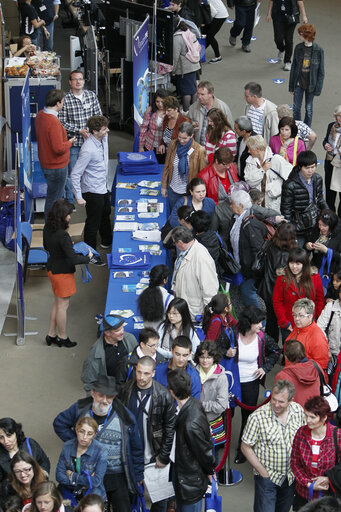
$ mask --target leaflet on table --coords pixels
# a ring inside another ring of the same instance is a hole
[[[142,291],[148,287],[148,284],[144,284],[140,282],[141,283],[133,284],[123,284],[122,287],[122,292],[134,292],[138,295],[142,293]]]
[[[158,196],[160,192],[160,190],[152,189],[142,188],[140,191],[140,195],[154,196]]]
[[[143,252],[148,252],[152,255],[156,255],[158,256],[162,254],[162,251],[160,245],[156,244],[146,244],[142,245],[139,245],[139,250]]]
[[[129,213],[133,212],[134,208],[129,206],[121,206],[123,207],[118,207],[118,213]]]
[[[137,330],[142,330],[144,328],[144,324],[143,322],[141,323],[134,323],[134,329]]]
[[[135,221],[135,215],[117,215],[115,218],[116,221]]]
[[[149,181],[143,180],[138,183],[138,186],[148,188],[153,189],[157,188],[161,186],[161,181]]]
[[[132,239],[134,240],[138,240],[148,242],[159,243],[161,240],[161,232],[158,230],[148,231],[144,230],[140,230],[138,231],[134,231],[132,234]]]
[[[143,213],[138,213],[138,218],[157,218],[159,217],[159,213],[157,212],[141,212]]]
[[[132,271],[117,271],[113,272],[113,277],[116,278],[130,278],[134,277],[134,272]]]
[[[162,213],[164,210],[164,205],[163,203],[159,203],[157,199],[149,198],[141,198],[136,201],[137,211],[140,212],[157,212]]]
[[[117,203],[117,206],[121,207],[124,206],[133,206],[135,203],[136,202],[130,199],[119,199]]]
[[[114,231],[134,231],[138,230],[151,231],[158,230],[159,226],[157,222],[151,223],[143,223],[145,224],[134,222],[115,222],[114,227]]]
[[[132,190],[137,189],[138,185],[137,183],[124,183],[120,182],[116,184],[116,188],[124,189],[128,189]]]
[[[134,314],[134,313],[131,309],[127,309],[125,310],[112,310],[110,311],[110,315],[118,315],[122,317],[127,319],[133,316]]]
[[[141,270],[150,268],[151,258],[148,253],[144,253],[140,251],[129,253],[123,253],[113,252],[110,256],[110,260],[109,264],[111,269],[115,269],[120,270],[126,267],[135,268]]]

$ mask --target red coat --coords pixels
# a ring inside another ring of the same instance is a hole
[[[306,297],[304,292],[300,293],[293,281],[286,290],[286,278],[283,274],[277,277],[273,293],[273,305],[277,320],[280,328],[287,328],[289,323],[294,327],[294,322],[292,314],[292,307],[297,300]],[[315,321],[320,316],[325,304],[323,288],[320,276],[318,273],[313,273],[311,277],[313,288],[313,296],[309,298],[315,302],[315,316],[314,314]]]
[[[198,175],[205,183],[206,187],[206,196],[213,199],[217,205],[218,203],[218,199],[219,179],[218,175],[214,169],[212,164],[207,166],[200,171]],[[238,182],[239,180],[237,173],[237,169],[234,163],[231,163],[228,168],[232,178],[232,182]]]
[[[305,359],[304,362],[289,364],[278,373],[275,375],[274,384],[277,380],[282,379],[287,380],[293,383],[295,387],[295,394],[293,400],[298,403],[303,407],[306,401],[311,398],[320,394],[320,385],[319,374],[312,361]],[[320,368],[323,373],[323,369],[320,366]]]

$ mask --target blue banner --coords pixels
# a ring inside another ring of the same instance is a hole
[[[148,105],[149,79],[148,73],[149,69],[148,46],[148,40],[149,14],[136,33],[133,38],[133,89],[134,111],[134,134],[136,136],[142,123],[144,113]]]
[[[32,197],[32,184],[33,180],[32,173],[31,139],[30,101],[29,86],[29,72],[28,72],[21,92],[22,108],[22,142],[20,154],[20,165],[23,171],[21,174],[23,177],[23,183],[20,183],[20,189],[24,189],[25,193],[25,217],[26,221],[30,222],[31,218],[33,204]]]

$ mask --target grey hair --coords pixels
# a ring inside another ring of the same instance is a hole
[[[293,112],[289,105],[287,104],[283,104],[278,106],[277,107],[277,113],[279,118],[288,117],[293,117]]]
[[[336,116],[336,115],[341,113],[341,105],[339,105],[335,107],[334,112],[334,116]]]
[[[231,201],[232,202],[236,204],[237,206],[242,205],[244,209],[247,209],[252,207],[252,203],[250,195],[245,191],[243,190],[238,190],[232,192],[229,197]]]
[[[293,311],[300,309],[304,309],[307,313],[305,314],[314,315],[315,309],[315,305],[313,301],[307,298],[302,298],[297,300],[294,304],[292,308],[292,312]]]
[[[172,239],[174,243],[180,241],[184,243],[188,243],[195,239],[192,231],[188,228],[185,226],[178,226],[172,230]]]
[[[244,116],[239,116],[235,121],[235,122],[240,130],[244,130],[247,132],[251,132],[252,130],[252,123],[248,117],[243,115]]]
[[[268,146],[264,138],[260,135],[254,135],[256,136],[251,136],[247,139],[246,144],[247,148],[253,150],[263,150],[265,151]]]
[[[249,82],[244,86],[244,90],[248,90],[249,91],[251,95],[257,96],[259,98],[263,97],[262,96],[262,89],[261,85],[255,82]]]
[[[194,128],[191,122],[185,121],[179,127],[178,133],[185,133],[189,136],[192,136],[194,133]]]
[[[272,392],[273,394],[275,390],[279,393],[284,393],[282,392],[286,390],[288,393],[288,401],[292,400],[294,396],[296,391],[295,387],[293,383],[287,380],[283,379],[278,379],[280,380],[277,380],[273,387]]]

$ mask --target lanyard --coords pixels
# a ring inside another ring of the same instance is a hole
[[[107,414],[104,423],[99,426],[99,431],[104,427],[107,422],[111,412],[112,408],[112,403],[110,406]],[[94,413],[93,413],[92,409],[89,410],[91,417],[94,417]]]

